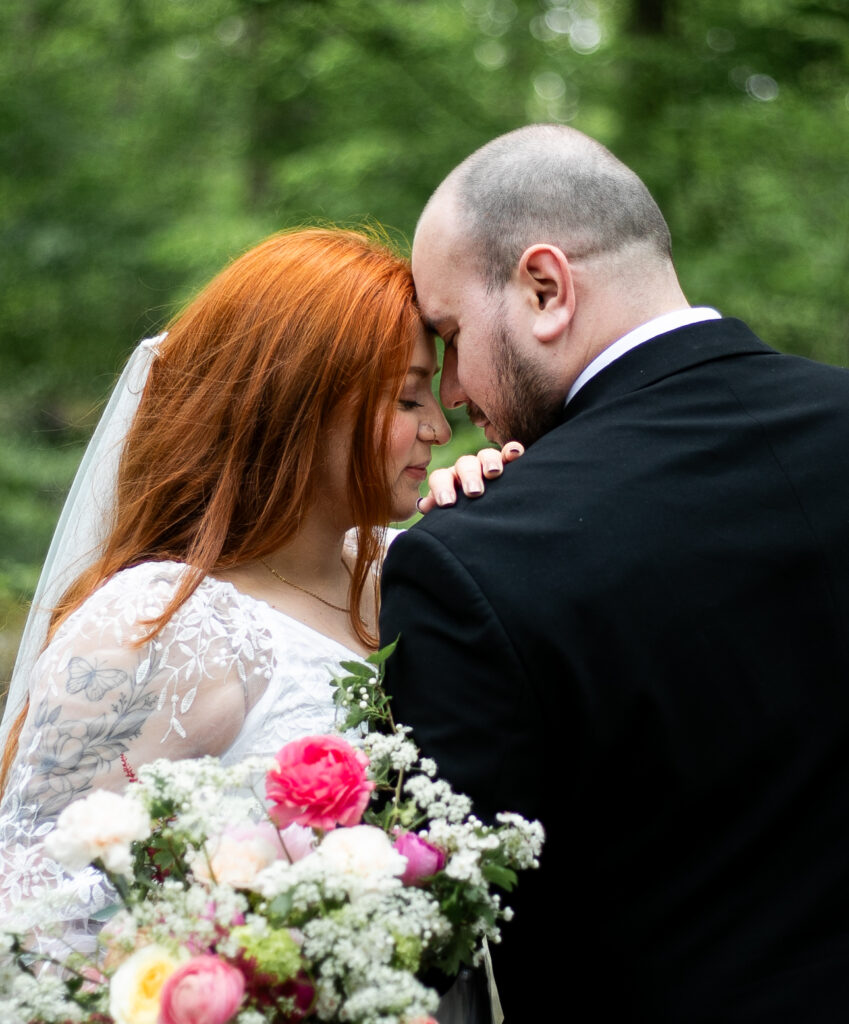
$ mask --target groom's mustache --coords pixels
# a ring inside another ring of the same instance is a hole
[[[479,427],[483,421],[488,421],[488,418],[481,408],[469,400],[466,400],[466,410],[468,417],[473,424]]]

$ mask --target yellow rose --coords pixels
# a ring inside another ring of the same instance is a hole
[[[137,950],[120,966],[111,980],[109,1010],[116,1024],[157,1024],[160,1012],[160,998],[163,985],[185,958],[176,956],[166,949],[157,945],[150,945]]]

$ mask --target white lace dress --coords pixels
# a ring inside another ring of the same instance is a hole
[[[123,789],[127,782],[125,765],[134,768],[160,757],[175,759],[217,754],[228,764],[250,755],[273,754],[291,738],[331,731],[335,717],[330,680],[339,670],[339,661],[359,657],[348,648],[226,583],[207,577],[152,642],[132,646],[143,634],[142,621],[160,615],[172,598],[185,567],[177,562],[144,563],[114,575],[68,618],[37,662],[30,690],[30,709],[0,813],[0,926],[22,931],[36,930],[41,922],[25,915],[22,900],[50,892],[51,920],[64,922],[63,941],[77,949],[91,948],[96,927],[90,918],[112,900],[99,874],[92,869],[71,877],[44,854],[43,843],[62,808],[95,788]]]

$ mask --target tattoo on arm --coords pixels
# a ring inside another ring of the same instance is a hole
[[[35,725],[40,734],[39,759],[22,800],[37,804],[39,820],[44,821],[54,820],[66,805],[92,788],[92,780],[109,772],[111,766],[127,752],[131,741],[139,736],[145,723],[157,704],[157,694],[149,692],[148,683],[155,672],[149,671],[138,681],[126,671],[105,667],[81,657],[72,657],[66,669],[65,691],[72,696],[83,694],[86,700],[96,705],[108,694],[113,701],[108,711],[92,707],[92,716],[67,717],[62,703],[51,705],[46,697],[36,711]]]

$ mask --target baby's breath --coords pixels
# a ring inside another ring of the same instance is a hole
[[[104,929],[89,967],[110,974],[145,946],[160,947],[177,962],[198,955],[221,957],[244,972],[245,994],[234,1024],[268,1024],[293,1009],[293,986],[313,995],[308,1019],[341,1024],[398,1024],[434,1013],[439,996],[420,979],[435,969],[454,974],[461,964],[481,961],[484,941],[499,942],[499,923],[513,916],[496,889],[510,892],[518,871],[537,865],[543,838],[541,826],[513,814],[501,814],[492,826],[473,816],[471,801],[438,777],[435,761],[421,757],[408,727],[395,723],[382,685],[384,650],[366,661],[344,663],[350,675],[334,683],[341,730],[369,758],[368,777],[376,787],[361,824],[284,846],[275,854],[276,828],[254,869],[226,885],[220,860],[217,878],[213,862],[226,837],[231,846],[269,829],[262,782],[273,761],[255,757],[229,767],[212,757],[178,762],[158,761],[140,768],[131,794],[152,818],[151,836],[132,844],[133,878],[122,882],[109,875],[116,906],[103,908]],[[65,960],[64,971],[43,963],[15,937],[0,935],[0,1020],[55,1024],[86,1024],[109,1011],[109,979],[98,985],[96,973],[74,974],[87,960],[80,954]],[[92,867],[68,877],[68,887],[39,897],[40,910],[55,905],[60,920],[63,903],[103,877]],[[408,877],[416,850],[428,868]],[[248,847],[235,846],[240,866],[246,861]],[[43,950],[50,949],[47,936],[39,936]]]

